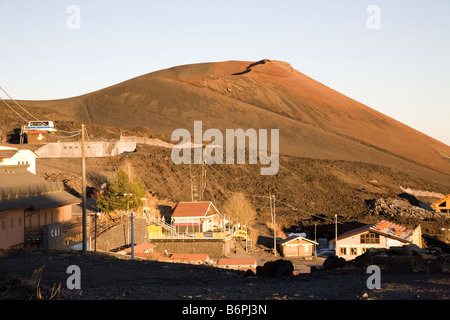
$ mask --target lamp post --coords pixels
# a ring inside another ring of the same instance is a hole
[[[275,205],[275,195],[272,195],[273,199],[273,219],[274,237],[274,254],[275,258],[277,256],[276,239],[276,222]]]
[[[130,218],[131,224],[131,260],[134,260],[134,233],[133,216],[133,212],[132,210]],[[132,193],[126,193],[123,195],[127,197],[127,215],[129,212],[129,197],[132,196]]]

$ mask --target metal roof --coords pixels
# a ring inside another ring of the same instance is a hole
[[[401,240],[407,242],[412,242],[413,234],[414,230],[402,226],[394,223],[389,222],[385,220],[383,220],[372,224],[369,224],[353,229],[342,234],[337,237],[338,241],[345,238],[361,233],[369,231],[373,232]],[[335,242],[337,239],[333,239],[329,242]]]
[[[202,217],[206,216],[207,213],[212,202],[210,201],[203,201],[201,202],[180,202],[175,209],[172,215],[173,218],[180,217]]]
[[[7,149],[5,150],[0,150],[0,158],[11,158],[19,151],[17,150],[11,149]]]
[[[288,243],[297,239],[304,240],[310,242],[310,243],[318,245],[318,243],[312,240],[306,238],[299,235],[293,235],[287,238],[283,239],[277,243],[283,245]]]
[[[209,254],[199,254],[201,253],[193,254],[177,253],[173,253],[170,258],[173,260],[177,260],[196,261],[205,261],[209,259]]]
[[[252,265],[256,264],[257,260],[253,258],[220,258],[217,263],[217,265]]]
[[[36,210],[47,208],[58,207],[82,202],[82,201],[64,190],[64,186],[62,182],[51,182],[47,181],[42,178],[31,173],[27,170],[27,166],[0,166],[0,211],[11,210],[21,208],[28,208]]]

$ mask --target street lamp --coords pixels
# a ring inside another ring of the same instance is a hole
[[[276,239],[276,222],[275,205],[275,195],[272,195],[273,199],[273,220],[274,238],[274,254],[275,258],[277,256]]]
[[[131,224],[131,260],[134,260],[134,233],[133,216],[133,212],[132,210],[130,218]],[[129,197],[133,195],[132,193],[126,193],[123,195],[127,197],[127,216],[129,212]]]

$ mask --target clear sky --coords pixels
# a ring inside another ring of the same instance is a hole
[[[0,0],[0,84],[13,98],[34,100],[65,98],[92,92],[146,73],[183,64],[231,60],[256,61],[265,58],[285,61],[304,74],[360,102],[443,142],[450,146],[450,0],[413,1],[391,0],[328,0],[259,1],[241,0],[130,1],[72,0]],[[3,99],[7,96],[0,92]]]

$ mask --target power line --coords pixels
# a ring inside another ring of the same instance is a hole
[[[178,178],[179,177],[175,176],[174,177],[167,179],[166,179],[162,181],[156,185],[152,186],[152,189],[154,189],[158,186],[159,186],[164,183]],[[187,169],[187,167],[181,170],[181,171],[177,173],[178,175],[182,173],[183,171]]]
[[[57,129],[58,132],[69,133],[81,133],[82,129],[74,131],[69,131]],[[88,132],[86,131],[85,131],[86,133]]]
[[[26,119],[21,115],[13,108],[2,98],[0,97],[1,100],[15,113],[23,120],[27,123],[30,122]]]
[[[284,201],[277,199],[278,204],[284,204],[284,205],[289,207],[295,211],[300,211],[304,213],[313,217],[316,217],[321,219],[330,221],[334,223],[335,221],[332,219],[326,218],[312,213],[300,208],[294,206]],[[268,196],[259,195],[249,194],[242,192],[238,192],[228,191],[228,193],[241,194],[243,194],[250,197],[255,197],[269,199],[271,198]],[[213,171],[217,173],[226,179],[224,175],[221,174],[218,170],[211,166],[209,168],[213,169]],[[344,225],[350,226],[349,224],[338,222],[339,224]]]
[[[39,119],[37,118],[29,112],[23,107],[14,100],[0,85],[0,90],[2,90],[13,102],[29,115],[36,120],[39,121]]]
[[[66,139],[72,138],[80,135],[81,133],[81,129],[80,132],[79,132],[76,134],[68,136],[63,136],[52,134],[51,134],[47,132],[45,134],[49,135],[53,137],[61,138]]]
[[[31,116],[31,117],[37,121],[42,121],[28,111],[16,101],[0,86],[0,90],[4,92],[10,99],[12,101],[18,106],[26,113]],[[28,123],[30,121],[26,119],[21,115],[7,103],[4,99],[0,97],[1,100],[13,111],[22,119]],[[80,130],[74,131],[58,130],[58,132],[67,133],[79,133],[82,131]],[[66,138],[61,136],[60,136],[60,138]]]
[[[320,219],[332,221],[334,224],[335,220],[327,218],[313,214],[307,211],[300,208],[295,207],[285,202],[278,200],[278,202],[280,202],[286,205],[287,206],[291,207],[293,210],[297,210],[302,211],[302,212],[311,216],[316,217]],[[339,224],[344,225],[351,226],[351,225],[344,223],[338,222]]]

